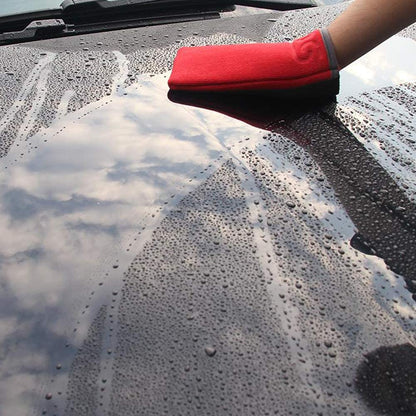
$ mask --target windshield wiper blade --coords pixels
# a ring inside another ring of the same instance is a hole
[[[249,6],[261,8],[277,10],[282,11],[292,10],[304,8],[316,7],[318,5],[312,0],[266,0],[238,0],[234,1],[235,5]]]
[[[89,14],[86,9],[76,9],[76,13],[73,11],[61,14],[63,18],[53,19],[43,18],[33,21],[27,15],[21,15],[19,20],[13,22],[7,21],[4,26],[0,17],[0,45],[19,43],[37,40],[106,31],[117,30],[146,26],[220,18],[220,11],[232,10],[235,6],[208,7],[196,8],[188,7],[182,8],[166,7],[160,8],[160,0],[152,1],[145,0],[149,5],[158,3],[158,7],[142,9],[128,12],[109,13],[107,8],[105,13],[93,13],[91,9]],[[89,4],[86,8],[91,7],[94,1],[88,1]],[[171,0],[167,0],[162,2],[171,4]],[[105,3],[101,1],[97,3]]]
[[[72,29],[73,25],[68,25],[61,19],[48,19],[44,20],[37,20],[30,23],[27,27],[20,31],[5,32],[0,34],[0,44],[9,44],[13,43],[58,36],[66,33],[69,34],[73,31]]]
[[[220,12],[234,10],[235,5],[242,5],[280,10],[285,10],[316,6],[311,0],[163,0],[64,0],[61,4],[60,8],[0,17],[0,45],[56,37],[152,25],[205,19],[220,18]]]
[[[217,11],[217,12],[229,10],[234,5],[242,5],[280,10],[286,10],[316,6],[315,0],[115,0],[111,1],[105,0],[64,0],[61,4],[59,8],[42,10],[17,14],[6,16],[0,16],[0,33],[23,30],[31,23],[37,20],[60,19],[64,20],[68,24],[74,24],[107,20],[112,18],[146,12],[154,11],[167,12],[171,10],[194,11]]]
[[[62,17],[67,23],[78,24],[89,24],[97,22],[114,21],[119,19],[158,16],[162,17],[174,13],[194,14],[212,12],[220,13],[218,12],[229,10],[232,5],[232,0],[117,0],[113,1],[103,0],[64,0],[61,5],[62,9]]]
[[[218,13],[222,11],[230,10],[232,6],[232,0],[121,0],[110,1],[106,0],[64,0],[58,9],[49,9],[6,16],[0,16],[0,33],[16,31],[22,31],[30,24],[35,21],[54,19],[62,19],[67,24],[93,24],[97,22],[103,22],[126,19],[127,21],[133,17],[148,17],[156,14],[162,16],[163,14],[168,15],[175,11],[176,13],[191,14],[213,12]]]
[[[248,6],[272,8],[278,10],[289,10],[302,8],[315,7],[317,5],[314,0],[225,0],[118,0],[114,1],[102,0],[64,0],[61,6],[65,13],[92,11],[100,13],[111,12],[128,8],[130,9],[136,7],[142,8],[146,6],[162,7],[170,6],[191,5],[208,7],[222,5],[244,5]]]

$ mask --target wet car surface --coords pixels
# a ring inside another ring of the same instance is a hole
[[[337,103],[287,103],[271,98],[168,95],[167,80],[175,53],[180,46],[290,40],[328,24],[345,5],[292,12],[224,15],[218,20],[151,27],[34,42],[0,48],[1,184],[1,321],[0,408],[3,415],[273,415],[412,415],[416,412],[415,301],[416,206],[415,149],[416,44],[414,27],[407,29],[341,73],[341,92]]]

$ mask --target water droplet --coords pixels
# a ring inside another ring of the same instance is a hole
[[[205,346],[205,352],[209,357],[213,357],[216,353],[216,349],[215,348],[211,346],[207,346],[206,348]]]

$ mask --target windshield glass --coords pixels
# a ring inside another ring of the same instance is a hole
[[[62,2],[62,0],[29,0],[31,1],[23,0],[2,0],[1,5],[0,16],[4,16],[22,13],[28,12],[32,12],[41,10],[54,9],[58,8]]]

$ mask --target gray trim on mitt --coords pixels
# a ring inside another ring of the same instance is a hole
[[[326,49],[328,57],[330,68],[332,72],[332,76],[338,76],[338,72],[339,68],[338,63],[336,56],[335,50],[333,45],[332,40],[328,31],[325,27],[324,29],[320,29],[320,32],[322,36]]]

